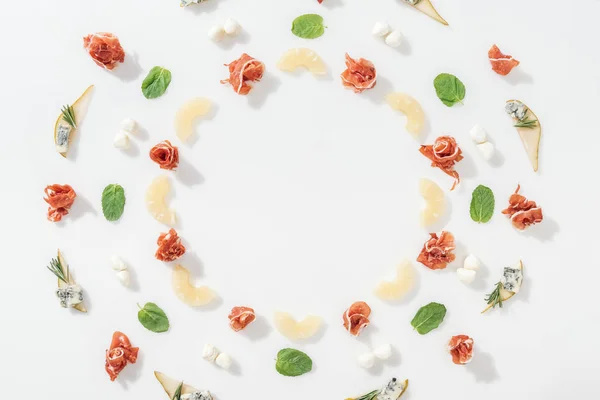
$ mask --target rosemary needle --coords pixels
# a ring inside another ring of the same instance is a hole
[[[69,105],[65,105],[61,110],[63,119],[73,128],[75,129],[76,128],[76,124],[75,113],[73,107]]]
[[[69,272],[67,268],[66,275],[64,269],[59,259],[54,257],[51,261],[49,266],[47,266],[48,270],[49,270],[60,280],[67,284],[69,284]]]
[[[182,381],[177,388],[173,396],[172,400],[181,400],[181,394],[183,386],[183,381]]]
[[[497,304],[501,309],[503,305],[502,302],[501,290],[503,286],[501,282],[498,282],[495,287],[495,288],[491,293],[486,296],[485,300],[487,304],[492,306],[493,309]]]

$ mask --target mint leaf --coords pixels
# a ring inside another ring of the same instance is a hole
[[[446,73],[441,73],[434,80],[434,86],[438,97],[446,106],[450,107],[464,99],[466,92],[464,84],[454,75]]]
[[[276,369],[281,375],[288,376],[300,376],[312,370],[312,361],[308,355],[298,350],[290,348],[285,348],[278,352],[276,363]]]
[[[120,185],[116,184],[109,184],[104,190],[102,194],[102,210],[105,217],[108,221],[115,221],[119,219],[123,213],[125,204],[125,196],[124,189]]]
[[[309,39],[314,39],[319,37],[323,35],[325,31],[323,23],[323,19],[320,15],[314,14],[306,14],[298,17],[293,21],[292,28],[292,33],[297,36],[302,38]]]
[[[150,71],[142,83],[142,87],[141,85],[143,95],[148,99],[152,99],[157,98],[163,95],[167,89],[171,81],[171,72],[163,67],[155,66]]]
[[[473,192],[470,207],[470,214],[473,221],[481,223],[488,223],[492,217],[494,211],[495,203],[494,195],[491,189],[480,184]]]
[[[444,305],[433,302],[420,308],[411,322],[411,324],[419,334],[423,335],[438,327],[445,317],[446,312],[446,308]]]
[[[144,305],[143,308],[138,305],[140,309],[138,313],[138,319],[141,324],[147,329],[153,332],[157,333],[164,332],[168,330],[170,326],[168,318],[163,310],[154,303],[149,302]]]

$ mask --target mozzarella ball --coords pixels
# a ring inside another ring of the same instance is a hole
[[[223,27],[223,29],[225,33],[229,35],[233,35],[237,34],[240,28],[240,27],[239,23],[235,20],[231,18],[229,18],[224,22]]]
[[[473,127],[470,131],[470,135],[472,139],[475,143],[480,144],[487,142],[487,133],[484,128],[483,128],[478,124],[477,124],[473,126]]]
[[[222,26],[216,25],[212,27],[211,27],[208,32],[208,37],[213,41],[218,42],[222,40],[225,34],[225,31],[224,31]]]
[[[130,118],[125,118],[121,123],[121,131],[122,131],[128,134],[133,134],[135,133],[137,129],[137,125],[136,121]]]
[[[228,354],[224,353],[221,353],[216,357],[215,362],[218,366],[226,370],[230,368],[233,362],[231,358]]]
[[[122,131],[120,131],[120,132],[116,134],[113,140],[113,147],[121,149],[125,149],[129,148],[129,138],[126,132]]]
[[[210,362],[214,362],[219,354],[219,350],[217,348],[210,344],[206,344],[203,349],[202,358]]]
[[[384,22],[376,22],[372,30],[372,34],[375,36],[379,37],[383,37],[389,34],[391,30],[391,29],[390,25]]]
[[[359,356],[357,360],[359,365],[363,368],[368,369],[373,367],[375,363],[375,358],[374,354],[369,352],[370,353],[365,353]]]
[[[392,31],[385,39],[385,43],[390,46],[393,47],[398,47],[401,45],[402,41],[402,34],[398,31]]]
[[[472,270],[468,270],[463,268],[459,268],[458,270],[457,268],[457,274],[458,278],[462,283],[467,285],[471,284],[474,280],[476,275],[476,271]]]
[[[116,273],[117,277],[123,286],[128,287],[130,284],[130,272],[127,270],[123,270]]]
[[[484,142],[486,143],[478,144],[477,147],[481,154],[484,159],[484,160],[489,161],[493,158],[495,152],[495,148],[493,144],[489,142]]]
[[[122,271],[127,269],[127,266],[121,258],[117,255],[113,255],[110,260],[111,262],[112,269],[116,271]]]
[[[379,359],[384,360],[389,359],[392,355],[392,348],[391,344],[385,344],[374,349],[373,352],[374,356],[378,358]]]
[[[474,270],[475,271],[480,269],[481,263],[479,259],[475,256],[475,255],[471,254],[465,258],[464,263],[463,265],[464,269],[470,270]]]

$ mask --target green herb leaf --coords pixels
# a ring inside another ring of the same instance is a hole
[[[149,302],[144,305],[143,308],[138,305],[140,309],[138,313],[138,319],[143,326],[147,329],[155,333],[166,332],[170,326],[168,318],[163,310],[154,303]]]
[[[501,309],[503,306],[503,302],[501,294],[501,290],[503,287],[502,282],[497,282],[494,289],[490,294],[486,295],[485,300],[487,304],[491,306],[491,308],[495,308],[497,304]],[[488,308],[483,312],[487,311]]]
[[[65,105],[61,110],[63,120],[64,120],[74,129],[76,129],[76,120],[75,113],[73,107],[69,105]]]
[[[314,39],[319,37],[323,35],[325,31],[325,28],[323,24],[323,19],[320,15],[314,14],[306,14],[298,17],[293,21],[292,28],[292,33],[297,36],[302,38],[309,39]]]
[[[157,98],[163,95],[167,89],[171,81],[171,72],[163,67],[155,66],[150,71],[142,83],[142,91],[144,95],[147,99],[152,99]]]
[[[446,308],[444,305],[433,302],[420,308],[411,322],[411,324],[419,334],[423,335],[438,327],[445,317],[446,312]]]
[[[285,348],[278,352],[276,363],[276,369],[281,375],[288,376],[300,376],[312,370],[312,361],[308,355],[298,350],[290,348]]]
[[[181,394],[184,382],[182,381],[178,386],[174,394],[172,399],[170,400],[181,400]]]
[[[454,75],[446,73],[441,73],[434,80],[434,86],[438,97],[446,106],[450,107],[458,102],[462,103],[466,93],[465,85]]]
[[[108,221],[115,221],[119,219],[123,213],[125,204],[125,196],[124,189],[120,185],[116,184],[109,184],[104,190],[102,194],[102,210],[105,217]]]
[[[532,120],[528,118],[518,122],[513,126],[519,128],[524,128],[531,129],[537,126],[538,121],[536,120]]]
[[[473,221],[481,223],[488,223],[492,217],[494,211],[495,203],[494,195],[491,189],[480,184],[473,192],[470,207],[470,214]]]
[[[66,284],[69,284],[69,274],[68,267],[66,273],[65,272],[61,262],[59,258],[53,258],[51,261],[49,266],[47,266],[48,270],[50,270],[58,279],[62,281]]]

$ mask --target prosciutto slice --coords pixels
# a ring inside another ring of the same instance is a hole
[[[432,270],[445,269],[447,265],[455,260],[455,255],[453,252],[455,248],[454,236],[450,232],[442,231],[439,236],[435,233],[430,233],[430,239],[426,241],[417,259],[416,260]]]
[[[492,70],[500,75],[504,76],[509,74],[512,70],[512,69],[521,63],[510,55],[506,55],[502,53],[498,47],[494,44],[488,52],[488,57],[492,66]]]
[[[368,318],[371,313],[371,309],[368,304],[362,301],[359,301],[354,303],[344,312],[343,317],[343,325],[346,330],[353,336],[359,336],[363,329],[367,327],[370,322]]]
[[[172,145],[169,140],[164,140],[156,145],[151,149],[149,154],[152,161],[153,161],[159,165],[161,169],[170,170],[174,170],[178,167],[179,161],[179,155],[178,148]]]
[[[76,198],[76,194],[73,188],[69,185],[52,184],[54,185],[48,185],[44,190],[45,196],[44,201],[49,204],[47,215],[48,220],[55,222],[61,221],[63,216],[67,215]]]
[[[373,63],[368,60],[361,58],[357,60],[350,57],[348,53],[345,54],[346,60],[346,69],[342,72],[341,77],[344,87],[352,89],[356,93],[360,93],[365,90],[373,88],[376,84],[377,73]]]
[[[174,261],[184,255],[186,250],[185,246],[181,243],[181,239],[175,230],[171,228],[168,233],[161,233],[157,241],[158,247],[154,257],[161,261],[168,262]]]
[[[519,194],[520,186],[519,184],[517,190],[509,197],[509,205],[502,213],[509,216],[514,227],[519,230],[524,230],[533,225],[542,222],[543,216],[542,208],[537,205],[535,201],[528,200],[527,198]]]
[[[233,330],[237,332],[242,330],[256,319],[255,311],[251,307],[240,306],[238,307],[233,307],[228,317],[230,321],[230,326]]]
[[[112,70],[120,63],[124,62],[125,54],[118,38],[114,34],[105,32],[97,32],[99,33],[89,34],[83,38],[84,48],[96,64],[108,70]]]
[[[110,347],[106,352],[105,369],[109,376],[112,382],[115,380],[128,363],[134,364],[137,360],[139,348],[132,346],[128,337],[124,334],[122,332],[116,331],[113,335]]]
[[[265,67],[263,63],[244,53],[240,58],[234,61],[229,64],[225,64],[229,69],[230,78],[220,81],[222,84],[229,83],[235,92],[241,95],[246,95],[251,91],[252,87],[246,82],[259,82],[264,73]]]
[[[454,170],[454,165],[463,159],[462,151],[458,146],[455,139],[450,136],[442,136],[437,138],[433,145],[422,145],[419,151],[425,156],[432,161],[431,166],[439,168],[448,175],[455,179],[451,190],[454,190],[456,186],[460,181],[459,173]]]

